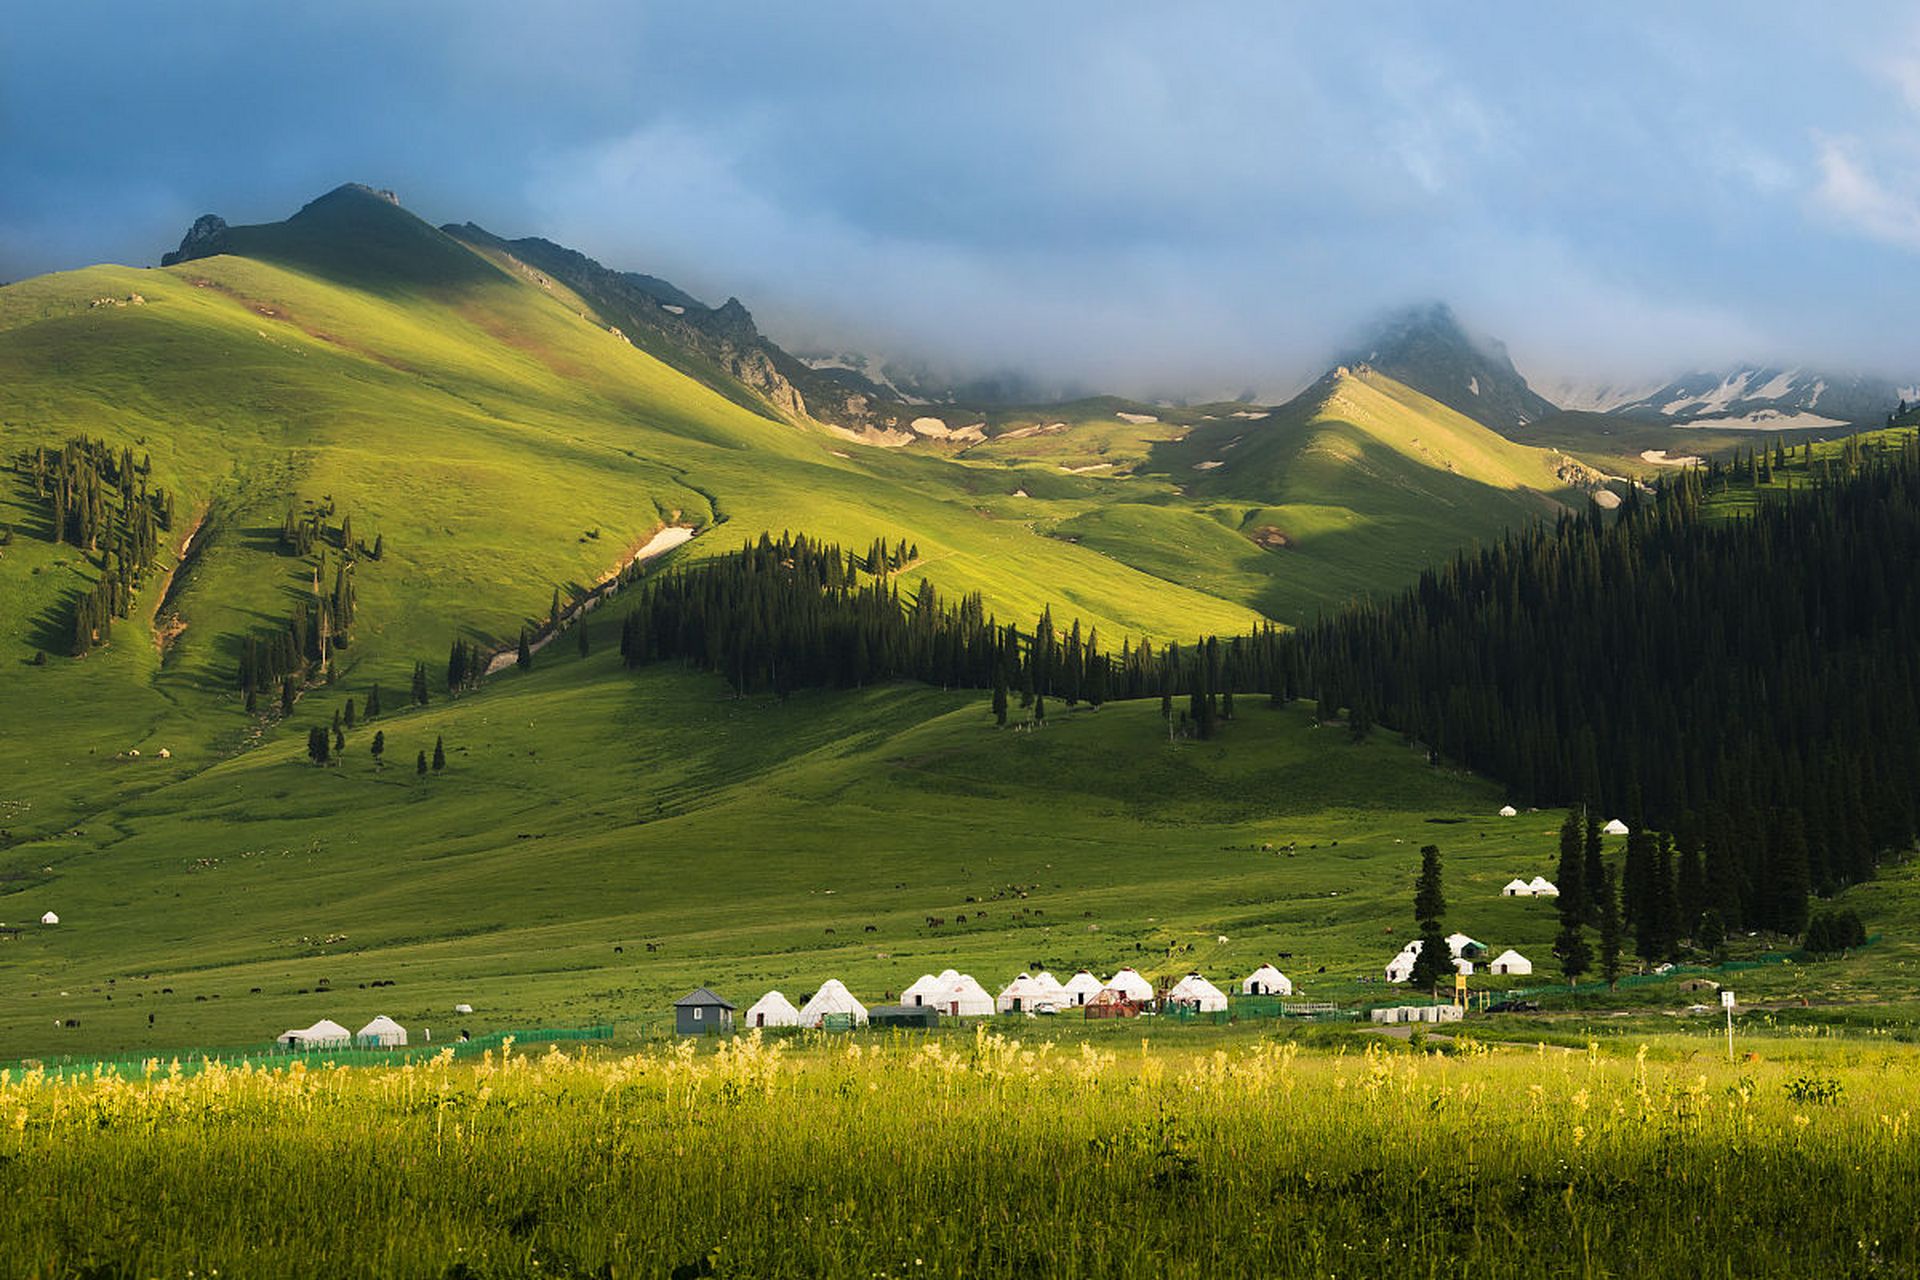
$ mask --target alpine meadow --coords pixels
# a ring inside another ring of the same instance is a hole
[[[177,13],[117,3],[53,15],[0,55],[0,652],[0,1277],[164,1277],[1908,1277],[1920,1260],[1920,381],[1902,323],[1920,201],[1899,163],[1920,120],[1895,64],[1918,50],[1907,15],[1869,4],[1845,28],[1784,4],[1654,14],[1103,8],[899,12],[857,3],[737,10],[363,6],[322,13]]]

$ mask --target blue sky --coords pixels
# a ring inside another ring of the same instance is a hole
[[[346,179],[393,187],[422,216],[559,239],[613,265],[661,274],[714,301],[737,293],[782,340],[903,352],[966,368],[1012,367],[1137,393],[1286,388],[1378,309],[1437,296],[1507,343],[1526,372],[1620,378],[1746,357],[1920,373],[1905,317],[1920,285],[1920,13],[1901,5],[1690,4],[1682,6],[1198,4],[431,4],[81,3],[45,8],[0,32],[0,279],[103,260],[154,263],[199,212],[270,221]]]

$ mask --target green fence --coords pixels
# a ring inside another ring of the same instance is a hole
[[[39,1068],[55,1075],[113,1073],[126,1077],[140,1077],[153,1062],[157,1073],[167,1073],[177,1060],[183,1073],[194,1073],[215,1062],[228,1067],[284,1068],[298,1062],[310,1067],[391,1065],[428,1060],[450,1050],[456,1061],[499,1049],[511,1038],[516,1048],[528,1045],[611,1040],[615,1031],[610,1024],[583,1028],[546,1028],[497,1031],[469,1039],[417,1044],[388,1049],[365,1047],[291,1050],[277,1043],[244,1047],[192,1048],[131,1055],[51,1055],[23,1058],[3,1066],[16,1072]]]

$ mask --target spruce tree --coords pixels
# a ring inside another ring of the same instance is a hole
[[[1577,922],[1586,920],[1588,913],[1588,905],[1584,887],[1586,854],[1583,837],[1583,815],[1579,809],[1570,809],[1563,822],[1559,836],[1559,856],[1556,875],[1559,894],[1556,905],[1563,923],[1570,918]]]
[[[283,716],[290,714],[296,701],[297,692],[294,680],[289,676],[282,679],[280,711]]]
[[[1617,878],[1612,867],[1603,864],[1594,903],[1599,915],[1600,972],[1610,989],[1615,987],[1621,972],[1622,932]]]
[[[356,727],[356,713],[355,700],[350,696],[346,701],[344,715],[344,721],[345,727],[351,729]]]
[[[1437,845],[1429,844],[1421,849],[1421,867],[1417,878],[1414,899],[1414,917],[1421,934],[1421,948],[1412,967],[1410,981],[1415,987],[1430,988],[1454,969],[1450,950],[1444,934],[1445,903],[1440,850]]]
[[[553,591],[548,622],[549,629],[557,629],[560,618],[560,596],[557,587]]]
[[[381,758],[385,751],[384,731],[376,731],[370,746],[370,752],[374,759],[377,767],[381,767],[382,763]]]
[[[1577,985],[1577,979],[1591,968],[1592,954],[1583,932],[1579,915],[1563,913],[1561,926],[1553,945],[1553,953],[1559,961],[1562,972],[1571,986]]]
[[[1007,721],[1008,709],[1008,690],[1004,678],[997,676],[993,687],[991,707],[997,726],[1004,727]]]
[[[328,762],[330,751],[328,733],[324,727],[314,726],[309,729],[307,750],[312,763],[316,765],[324,765]]]
[[[336,754],[344,753],[345,747],[345,738],[339,727],[335,727],[333,734],[333,749]]]
[[[368,695],[364,712],[365,719],[370,721],[379,716],[381,709],[380,688],[377,681],[372,687]]]
[[[426,752],[422,750],[417,754],[416,769],[417,775],[423,777],[427,775],[428,771],[428,764]]]
[[[446,761],[442,737],[436,735],[436,742],[433,753],[432,762],[432,767],[435,772],[443,771]]]
[[[1604,861],[1603,832],[1596,805],[1589,801],[1582,805],[1584,816],[1584,860],[1582,886],[1589,900],[1588,923],[1598,926],[1599,922],[1597,904],[1592,899],[1603,873]]]
[[[532,653],[527,629],[522,626],[519,636],[516,659],[517,665],[523,669],[530,668],[532,661]]]

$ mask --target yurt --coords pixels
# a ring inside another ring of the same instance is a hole
[[[1074,974],[1063,986],[1063,991],[1066,997],[1066,1003],[1076,1006],[1083,1006],[1101,991],[1105,984],[1089,971],[1081,970]]]
[[[1615,836],[1629,835],[1629,827],[1617,818],[1608,821],[1602,830],[1605,834]]]
[[[351,1044],[352,1037],[347,1028],[331,1020],[323,1019],[309,1027],[289,1030],[278,1037],[279,1043],[296,1050],[312,1049],[345,1048]]]
[[[1228,1002],[1226,994],[1198,972],[1188,974],[1177,983],[1170,992],[1168,998],[1171,1003],[1190,1006],[1203,1013],[1220,1012],[1227,1010]]]
[[[1500,817],[1509,818],[1517,816],[1518,811],[1513,805],[1504,805],[1498,812]]]
[[[43,914],[40,920],[40,924],[49,926],[60,924],[60,917],[53,911],[49,910]]]
[[[747,1010],[741,1026],[749,1029],[762,1028],[795,1027],[801,1025],[801,1014],[779,990],[772,990],[765,994]]]
[[[1119,970],[1103,989],[1113,991],[1126,1000],[1137,1002],[1151,1002],[1155,997],[1154,987],[1131,967],[1126,967]]]
[[[1556,897],[1560,895],[1556,886],[1542,876],[1537,876],[1528,884],[1533,896],[1545,896]]]
[[[1531,961],[1513,949],[1508,949],[1492,961],[1489,967],[1491,973],[1498,975],[1530,975],[1533,971]]]
[[[1042,971],[1034,976],[1035,983],[1041,988],[1045,1000],[1049,1001],[1057,1008],[1063,1008],[1071,1003],[1063,985],[1049,971]]]
[[[1042,1002],[1052,1004],[1042,986],[1029,974],[1021,973],[1001,991],[995,1002],[996,1011],[1000,1013],[1034,1013]]]
[[[1453,957],[1477,958],[1485,953],[1487,948],[1476,940],[1461,932],[1457,932],[1448,936],[1446,940]]]
[[[405,1047],[408,1042],[407,1032],[402,1026],[386,1015],[380,1015],[373,1019],[356,1033],[355,1041],[360,1047],[389,1048]]]
[[[827,1017],[850,1017],[853,1025],[864,1025],[868,1019],[865,1007],[853,997],[847,987],[837,979],[828,979],[798,1012],[799,1025],[810,1027],[821,1027]]]
[[[899,1003],[904,1006],[920,1007],[933,1002],[933,998],[940,988],[939,980],[933,974],[924,974],[902,992]]]
[[[951,981],[942,981],[938,989],[928,1001],[944,1016],[959,1017],[990,1016],[997,1012],[994,996],[969,975],[955,973]]]
[[[1516,878],[1507,883],[1502,892],[1502,896],[1533,896],[1533,889],[1528,881]]]
[[[1404,983],[1410,979],[1417,952],[1409,950],[1401,952],[1386,965],[1384,971],[1385,981],[1393,984]]]
[[[1293,983],[1272,964],[1264,964],[1242,980],[1242,994],[1255,995],[1288,996],[1293,995]]]

